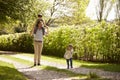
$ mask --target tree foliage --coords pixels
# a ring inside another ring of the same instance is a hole
[[[16,0],[1,0],[0,3],[0,22],[3,21],[1,22],[6,21],[7,21],[7,17],[11,17],[13,19],[20,19],[21,18],[21,14],[24,14],[22,13],[27,11],[27,8],[25,8],[25,4],[27,6],[30,1],[31,0],[18,0],[20,1]]]
[[[67,7],[70,7],[68,8],[72,10],[68,12],[70,13],[67,13],[71,15],[65,15],[60,18],[59,18],[58,22],[62,21],[62,23],[71,24],[80,25],[78,24],[86,23],[88,20],[88,18],[86,18],[85,13],[86,8],[88,4],[89,0],[84,0],[86,1],[82,0],[67,0],[65,5],[67,5]]]
[[[1,0],[0,3],[0,25],[1,31],[3,28],[7,29],[8,33],[9,32],[14,30],[14,27],[19,27],[19,24],[21,24],[25,26],[25,27],[29,27],[28,26],[33,24],[34,21],[35,23],[35,18],[36,20],[38,14],[40,13],[44,13],[44,12],[46,9],[48,5],[45,1],[41,0]]]
[[[1,0],[0,3],[0,22],[5,21],[7,21],[7,17],[10,17],[12,19],[19,20],[23,20],[24,21],[27,16],[29,18],[34,16],[35,18],[36,14],[37,14],[43,11],[44,13],[45,9],[45,6],[47,6],[45,2],[42,0],[38,1],[40,0]]]
[[[99,2],[97,3],[99,3],[96,9],[97,20],[100,22],[103,20],[101,19],[107,20],[107,18],[113,6],[116,1],[114,0],[108,0],[110,1],[106,0],[99,0]]]
[[[46,12],[47,14],[46,15],[47,19],[47,23],[46,21],[47,25],[53,24],[51,23],[56,22],[56,20],[57,20],[65,16],[68,16],[72,13],[70,13],[72,10],[70,4],[69,6],[69,2],[71,4],[69,1],[63,0],[52,0],[54,1],[48,1],[50,2],[50,6],[47,10]],[[61,20],[59,20],[59,21],[60,21]]]
[[[97,61],[110,62],[116,63],[120,63],[120,28],[118,25],[114,24],[113,24],[102,22],[103,23],[98,23],[95,25],[91,24],[87,25],[76,26],[65,26],[58,28],[54,31],[50,32],[48,36],[44,37],[44,43],[43,50],[43,54],[48,55],[56,56],[60,57],[64,57],[63,56],[65,52],[66,46],[70,44],[73,44],[74,48],[74,51],[73,58],[85,60]],[[22,33],[18,34],[15,34],[3,36],[0,36],[0,50],[7,50],[18,51],[29,52],[33,52],[33,38],[28,34],[24,33],[20,34]]]
[[[80,24],[85,23],[88,19],[87,17],[86,19],[85,12],[86,8],[88,4],[89,0],[70,0],[74,2],[75,2],[75,6],[72,7],[76,10],[73,12],[73,18],[72,16],[73,22],[73,23],[77,25]]]

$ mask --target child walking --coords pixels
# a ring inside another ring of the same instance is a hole
[[[69,44],[66,49],[66,51],[64,55],[65,60],[66,58],[67,65],[67,69],[69,69],[71,65],[71,68],[73,68],[72,58],[73,52],[73,46],[70,44]]]

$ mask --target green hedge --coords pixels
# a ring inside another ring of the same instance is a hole
[[[120,62],[120,26],[113,24],[102,22],[102,23],[97,24],[92,26],[88,25],[76,26],[64,26],[59,28],[55,28],[57,29],[52,31],[48,35],[44,37],[44,41],[43,54],[48,55],[56,56],[60,57],[64,57],[63,56],[65,52],[65,49],[68,44],[73,44],[74,48],[74,58],[78,59],[91,60],[97,60],[108,62]],[[33,41],[30,35],[26,33],[20,33],[18,34],[13,34],[2,36],[0,36],[0,50],[7,50],[25,52],[33,52]]]
[[[27,35],[29,34],[23,33],[16,33],[18,34],[14,34],[4,35],[0,36],[0,50],[9,51],[13,51],[26,52],[33,52],[33,47],[32,43],[33,41],[31,37],[32,36]]]
[[[102,22],[93,26],[87,25],[75,27],[64,26],[59,29],[56,30],[52,32],[46,37],[45,38],[44,44],[44,48],[43,50],[44,54],[57,56],[62,57],[63,57],[65,50],[66,46],[69,44],[73,44],[75,51],[73,56],[77,59],[81,59],[94,61],[98,61],[98,60],[106,62],[120,62],[120,30],[120,26],[116,25],[117,24],[113,24]]]
[[[44,46],[43,50],[44,54],[48,55],[52,55],[60,57],[64,57],[63,56],[65,52],[65,49],[68,44],[74,44],[75,43],[74,34],[76,33],[76,29],[73,28],[75,27],[62,26],[64,27],[62,27],[51,32],[48,36],[44,38]]]

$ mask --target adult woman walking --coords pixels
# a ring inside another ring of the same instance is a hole
[[[41,65],[40,61],[41,57],[42,50],[43,46],[43,37],[45,33],[44,26],[43,28],[44,24],[43,21],[40,20],[38,21],[37,22],[33,29],[31,34],[33,34],[34,40],[34,66],[39,65]]]

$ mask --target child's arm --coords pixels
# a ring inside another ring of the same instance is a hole
[[[39,19],[37,19],[34,24],[33,23],[32,30],[30,32],[31,37],[32,36],[34,32],[34,29]]]
[[[66,49],[64,56],[65,60],[66,59],[67,51]]]
[[[64,58],[66,58],[66,53],[65,51]]]

